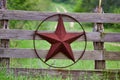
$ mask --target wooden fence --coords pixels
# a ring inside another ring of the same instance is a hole
[[[106,51],[103,46],[104,46],[104,42],[120,42],[120,33],[106,33],[102,31],[101,33],[100,31],[95,31],[95,32],[88,32],[86,34],[87,35],[87,40],[91,42],[91,41],[97,44],[93,46],[95,47],[95,50],[93,50],[91,51],[89,50],[89,51],[86,51],[83,57],[82,57],[82,60],[95,60],[95,70],[70,70],[69,72],[68,70],[57,70],[57,69],[25,69],[25,68],[10,68],[9,65],[10,64],[10,58],[37,58],[36,55],[33,49],[18,49],[18,48],[15,48],[14,49],[9,47],[9,42],[10,42],[10,40],[14,39],[14,40],[32,40],[33,39],[33,33],[35,32],[31,30],[18,30],[18,29],[8,29],[8,22],[9,20],[38,20],[41,21],[44,20],[47,17],[57,13],[53,13],[53,12],[49,13],[48,12],[37,12],[37,11],[6,10],[5,5],[2,6],[0,10],[0,20],[1,20],[0,39],[1,39],[1,48],[0,48],[0,64],[4,65],[4,68],[6,66],[8,70],[12,71],[11,70],[14,71],[17,74],[17,73],[25,74],[26,72],[33,73],[33,76],[34,74],[41,74],[41,75],[44,75],[44,73],[46,73],[47,72],[49,74],[50,73],[51,75],[63,75],[63,77],[68,76],[67,73],[69,73],[72,74],[72,77],[74,77],[74,80],[77,80],[79,76],[82,76],[87,73],[88,74],[88,76],[94,75],[92,73],[95,73],[98,74],[98,75],[103,77],[104,75],[103,75],[106,72],[110,74],[109,76],[111,78],[111,80],[113,80],[114,77],[116,76],[116,72],[119,76],[118,77],[120,78],[120,69],[109,70],[105,69],[105,60],[120,60],[120,52],[115,52],[115,51]],[[78,21],[80,21],[80,22],[91,22],[91,23],[96,23],[98,26],[100,23],[102,24],[102,23],[119,23],[120,22],[120,14],[113,14],[113,13],[104,13],[104,14],[101,14],[101,13],[65,13],[77,19]],[[47,54],[48,51],[47,50],[40,50],[41,53],[39,54],[42,58],[45,58],[45,56]],[[79,57],[77,56],[79,54],[79,52],[81,52],[81,51],[72,51],[77,54],[75,54],[75,58]],[[63,57],[62,55],[56,56],[56,57],[54,57],[55,58],[58,59],[59,57],[60,59],[64,59],[65,57]],[[54,18],[49,19],[49,21],[57,21],[57,19],[55,17]],[[71,20],[70,19],[68,19],[66,17],[64,17],[65,21],[67,21],[67,22],[71,22]],[[84,40],[84,37],[81,38],[80,39],[78,39],[78,41],[83,41]],[[5,4],[5,2],[4,2],[5,0],[1,0],[1,2],[2,4]],[[4,3],[2,3],[2,1],[4,2]],[[54,74],[51,74],[51,73],[54,73]],[[98,48],[96,48],[97,46]],[[102,46],[102,48],[101,47]]]

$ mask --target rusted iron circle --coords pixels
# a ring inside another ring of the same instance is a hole
[[[87,40],[86,33],[83,27],[78,20],[74,18],[71,16],[64,14],[55,14],[53,15],[52,15],[44,19],[39,25],[35,31],[33,37],[33,42],[34,50],[38,58],[44,63],[50,67],[57,68],[66,68],[71,66],[78,62],[83,56],[85,52],[87,44]],[[51,65],[47,63],[41,58],[37,52],[35,44],[36,32],[38,31],[39,27],[41,27],[42,24],[49,19],[55,16],[59,16],[59,15],[67,17],[73,20],[78,23],[82,30],[83,30],[84,36],[85,45],[81,55],[79,57],[75,62],[65,66],[59,66],[61,67]]]

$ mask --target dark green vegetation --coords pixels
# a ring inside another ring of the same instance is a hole
[[[44,0],[8,0],[8,9],[13,10],[23,10],[40,11],[44,11],[48,12],[49,11],[56,12],[58,11],[63,12],[67,11],[68,12],[92,12],[94,8],[98,5],[98,0]],[[49,68],[49,67],[42,63],[40,60],[36,59],[11,59],[11,67],[26,68]],[[31,30],[35,30],[38,25],[41,22],[39,21],[10,21],[10,29],[18,29]],[[1,71],[0,74],[0,79],[5,80],[28,80],[26,79],[33,80],[61,80],[61,77],[52,79],[52,77],[48,76],[47,75],[44,79],[40,77],[34,78],[22,76],[16,77],[11,73],[11,75],[7,75],[6,76],[5,71]],[[120,13],[120,1],[118,0],[103,0],[102,7],[103,5],[104,11],[105,12],[116,13]],[[21,40],[23,41],[17,40],[11,40],[10,47],[13,48],[33,48],[32,40]],[[79,62],[72,66],[66,69],[94,69],[94,61],[82,60],[79,61]],[[119,26],[120,26],[119,22],[118,24],[104,24],[105,30],[105,32],[120,32]],[[105,43],[105,49],[110,51],[120,51],[120,43]],[[107,61],[106,64],[106,68],[109,69],[120,69],[120,61]],[[44,24],[41,30],[54,30],[55,28],[55,24],[57,23],[50,23],[49,27],[48,24]],[[40,49],[49,49],[49,45],[50,46],[47,42],[43,41],[39,41],[41,42],[37,45]],[[89,23],[82,23],[86,31],[91,32],[92,32],[92,30],[93,24]],[[66,60],[59,61],[55,63],[54,64],[54,60],[53,60],[49,63],[56,65],[58,64],[67,65],[65,64],[70,62]],[[70,24],[66,24],[67,27],[66,28],[71,31],[74,30],[79,30],[79,27],[69,27]],[[77,50],[81,48],[77,46],[80,44],[78,43],[80,42],[76,42],[72,44],[72,48]],[[89,42],[87,48],[87,50],[93,50],[93,46],[92,42]],[[93,76],[93,80],[98,80],[100,79],[95,76]],[[63,64],[63,61],[67,62]],[[69,78],[65,80],[71,80]],[[42,46],[38,45],[40,44],[44,46]],[[120,79],[115,79],[118,80]]]
[[[74,10],[76,11],[74,12],[93,12],[96,6],[98,6],[98,4],[99,0],[76,0],[76,5]],[[120,0],[102,0],[102,7],[104,11],[104,13],[120,13]],[[108,23],[110,24],[104,24],[106,28],[115,28],[113,29],[118,28],[119,28],[120,24],[120,23],[115,23],[117,24]]]
[[[7,0],[7,8],[10,10],[25,10],[29,11],[27,10],[32,11],[48,11],[49,10],[50,12],[51,4],[51,0],[44,0],[46,1],[42,0]],[[27,28],[23,26],[26,25],[31,25],[31,23],[28,22],[30,21],[10,21],[10,26],[9,27],[13,29],[17,29],[15,28],[20,29],[25,29]],[[32,22],[32,24],[37,24],[36,23],[36,22]],[[29,29],[31,28],[30,26]]]
[[[77,5],[75,9],[75,11],[80,12],[87,12],[85,11],[90,12],[97,6],[98,6],[99,0],[78,0],[76,1]],[[120,1],[118,0],[102,0],[102,6],[104,10],[105,13],[120,13]]]
[[[30,0],[32,1],[24,0],[8,0],[8,9],[13,10],[24,10],[39,11],[45,11],[49,12],[47,11],[51,12],[49,11],[60,12],[66,12],[64,11],[69,12],[67,11],[74,12],[93,12],[93,10],[94,10],[97,5],[98,7],[98,1],[100,0],[48,0],[42,1],[44,0]],[[118,0],[102,0],[102,6],[103,8],[105,13],[120,13],[120,1]],[[22,26],[26,25],[30,25],[32,24],[28,21],[11,21],[10,27],[12,28],[25,29],[27,28]],[[120,23],[115,23],[117,24],[108,23],[110,24],[104,24],[105,26],[105,28],[119,28],[120,24]],[[34,22],[31,23],[34,24],[38,24],[39,22],[38,23]],[[89,25],[91,26],[91,24],[86,24]],[[31,27],[28,28],[31,29]],[[32,28],[34,29],[33,26]]]

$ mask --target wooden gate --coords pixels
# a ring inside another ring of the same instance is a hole
[[[10,48],[9,45],[10,40],[14,39],[15,40],[32,40],[34,31],[30,30],[23,30],[13,29],[9,29],[8,25],[8,21],[11,20],[37,20],[41,21],[45,19],[47,17],[57,13],[50,12],[52,13],[46,12],[29,11],[13,10],[6,10],[5,0],[1,0],[1,4],[0,15],[1,24],[0,35],[1,42],[0,47],[1,45],[0,52],[0,64],[3,66],[7,68],[7,70],[14,71],[14,73],[19,74],[17,73],[24,74],[27,72],[35,74],[39,74],[44,75],[47,71],[48,75],[50,73],[55,73],[49,75],[59,75],[68,76],[67,73],[69,73],[73,75],[71,76],[77,79],[80,76],[82,76],[86,74],[89,76],[93,75],[93,73],[97,74],[102,77],[103,77],[105,72],[109,73],[109,77],[113,80],[114,76],[115,78],[116,72],[119,76],[118,77],[120,78],[120,71],[119,69],[115,69],[109,70],[105,69],[105,60],[120,60],[120,52],[108,51],[103,47],[105,42],[120,42],[120,33],[106,33],[100,30],[95,30],[95,32],[87,32],[87,40],[91,42],[94,42],[94,50],[86,51],[83,57],[82,56],[82,60],[95,60],[95,70],[66,70],[48,69],[37,69],[19,68],[11,68],[9,67],[10,63],[10,58],[37,58],[35,54],[33,49],[24,49],[14,48]],[[78,21],[83,22],[87,22],[96,23],[97,27],[102,26],[103,23],[119,23],[120,21],[120,14],[106,13],[102,14],[98,13],[65,13],[77,19]],[[43,54],[48,52],[45,50],[41,50],[40,56],[43,58],[45,58],[45,54]],[[58,56],[54,58],[59,58],[64,59],[65,57]],[[48,21],[58,21],[54,18],[53,18]],[[84,38],[80,38],[79,41],[83,41]],[[71,21],[67,19],[66,19],[66,21]],[[81,51],[76,52],[77,53]],[[75,56],[77,56],[76,54]],[[64,18],[65,20],[65,17]]]

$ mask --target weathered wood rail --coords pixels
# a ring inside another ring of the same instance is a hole
[[[49,12],[44,12],[30,11],[13,10],[0,10],[0,19],[3,20],[1,19],[14,20],[44,20],[45,18],[54,14],[58,14],[57,13]],[[120,21],[120,14],[105,13],[104,14],[94,13],[66,13],[69,15],[77,19],[78,21],[83,22],[89,22],[104,23],[119,23]],[[74,21],[68,18],[64,17],[63,19],[66,21]],[[53,17],[54,18],[48,19],[51,21],[57,21],[57,18]]]
[[[26,73],[30,76],[38,76],[40,74],[43,76],[47,76],[46,72],[47,73],[53,75],[51,76],[56,76],[60,77],[61,76],[64,80],[64,78],[68,78],[69,77],[73,79],[71,80],[84,80],[85,79],[90,80],[94,80],[95,78],[91,76],[95,76],[100,78],[97,79],[104,80],[106,79],[113,80],[115,79],[115,75],[119,80],[120,77],[120,70],[116,69],[118,70],[103,70],[105,71],[101,70],[69,70],[55,69],[31,69],[27,68],[29,69],[19,68],[11,68],[7,70],[11,71],[17,75],[22,74],[23,75],[27,75],[24,73]],[[32,75],[30,74],[33,73]],[[118,73],[119,75],[117,75]]]
[[[70,70],[56,69],[40,69],[26,68],[28,69],[24,68],[10,68],[8,69],[7,70],[9,72],[11,72],[15,74],[16,76],[23,75],[23,76],[27,74],[29,76],[37,77],[37,76],[39,77],[40,76],[44,78],[44,76],[48,76],[49,73],[52,77],[53,76],[62,77],[64,79],[69,77],[73,79],[74,80],[83,80],[85,79],[90,80],[94,80],[96,76],[97,77],[99,78],[97,79],[104,80],[108,80],[106,79],[113,80],[115,79],[115,75],[118,80],[120,77],[120,69],[108,70]],[[0,69],[2,70],[6,70],[5,68]],[[92,77],[93,76],[95,77]]]
[[[47,73],[53,76],[53,75],[56,76],[62,75],[64,77],[68,76],[68,73],[72,74],[72,75],[74,79],[72,80],[77,80],[79,76],[83,76],[87,74],[88,74],[89,80],[90,80],[90,76],[94,74],[94,73],[102,77],[101,79],[105,77],[103,77],[105,72],[106,72],[109,74],[110,80],[113,80],[116,75],[117,74],[118,74],[118,78],[120,78],[120,71],[119,69],[115,70],[108,70],[100,68],[102,69],[100,70],[97,69],[93,70],[67,70],[49,69],[41,69],[15,68],[7,68],[8,71],[12,71],[16,74],[25,74],[34,73],[33,75],[39,74],[44,75]],[[50,16],[58,13],[48,12],[28,11],[16,10],[10,10],[0,9],[0,20],[34,20],[41,21]],[[106,13],[102,14],[98,13],[65,13],[75,18],[79,21],[81,22],[104,23],[120,23],[120,14]],[[101,66],[99,63],[99,61],[106,60],[120,60],[120,52],[110,51],[106,51],[105,49],[99,48],[94,50],[88,51],[87,50],[82,58],[82,60],[99,60],[97,66]],[[0,29],[0,39],[3,40],[32,40],[33,38],[34,31],[30,30],[26,30],[10,29]],[[33,49],[25,49],[13,48],[9,48],[1,47],[0,50],[0,58],[8,58],[6,59],[13,58],[37,58]],[[87,40],[91,42],[120,42],[120,33],[113,33],[95,32],[86,32]],[[48,50],[37,50],[41,53],[38,54],[42,57],[40,58],[45,58],[46,53],[47,55]],[[59,54],[55,56],[54,59],[66,59],[66,57],[61,54]],[[76,50],[72,51],[75,53],[75,58],[77,58],[81,51],[74,51]],[[66,17],[64,17],[64,21],[68,22],[72,22],[74,21]],[[57,21],[57,16],[47,20],[50,21]],[[76,41],[82,41],[84,40],[84,36],[83,36]],[[43,40],[40,38],[35,38],[41,40]],[[105,63],[104,61],[101,63]],[[103,43],[102,46],[104,45]],[[41,30],[40,32],[42,32]]]
[[[82,60],[120,60],[120,52],[107,51],[103,50],[95,50],[93,51],[86,51],[84,55],[81,59]],[[1,54],[0,55],[0,57],[3,57],[6,58],[4,57],[9,58],[37,58],[36,54],[34,53],[34,49],[13,49],[7,48],[9,49],[1,48],[0,49],[0,53],[3,53]],[[38,50],[39,54],[41,57],[41,58],[45,58],[45,57],[48,52],[48,50]],[[66,57],[64,55],[60,54],[59,54],[54,57],[52,58],[55,59],[66,59]],[[82,51],[73,51],[75,55],[74,55],[77,60]]]
[[[8,30],[4,29],[1,29],[0,32],[0,38],[3,39],[11,39],[26,40],[32,40],[33,38],[34,31],[28,30],[19,30],[15,29],[11,30],[13,29]],[[86,33],[87,39],[87,41],[91,41],[102,42],[120,42],[120,33],[107,33],[93,32],[88,32]],[[84,40],[84,36],[80,38],[76,41],[83,41]],[[37,38],[35,39],[41,40],[41,38]],[[44,32],[42,31],[38,32],[40,33]]]

